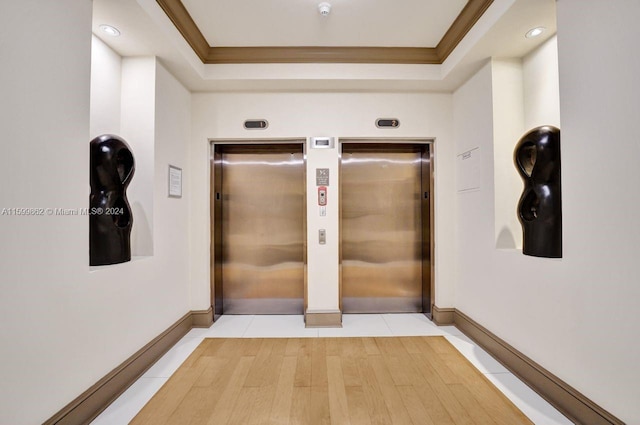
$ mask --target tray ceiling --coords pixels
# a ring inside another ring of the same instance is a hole
[[[216,0],[156,0],[201,60],[205,64],[226,63],[392,63],[441,64],[494,0],[333,0],[330,16],[324,17],[318,13],[318,0]]]

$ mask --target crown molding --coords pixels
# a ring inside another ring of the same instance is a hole
[[[478,20],[493,2],[493,0],[469,0],[436,47],[325,47],[310,46],[292,47],[212,47],[203,35],[181,0],[156,0],[160,6],[196,54],[204,64],[310,63],[362,63],[385,64],[442,64]]]

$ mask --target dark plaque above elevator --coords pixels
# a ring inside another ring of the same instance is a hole
[[[268,128],[268,122],[265,120],[248,120],[244,122],[244,128],[247,129],[252,129],[259,130]]]
[[[388,118],[381,119],[383,118],[376,120],[376,127],[381,128],[395,128],[399,127],[400,123],[398,119]]]

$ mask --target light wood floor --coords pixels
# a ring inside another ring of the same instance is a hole
[[[213,425],[236,424],[335,424],[410,424],[419,425],[476,424],[514,425],[533,424],[478,371],[444,337],[377,337],[373,338],[293,338],[271,339],[206,339],[133,420],[131,424],[209,424]]]

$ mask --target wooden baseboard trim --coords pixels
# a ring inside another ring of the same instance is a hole
[[[432,319],[435,324],[440,326],[445,325],[454,325],[454,316],[455,308],[440,308],[433,304],[432,309]]]
[[[207,310],[191,311],[192,319],[192,328],[209,328],[213,324],[214,320],[213,311],[213,307],[211,307]]]
[[[614,416],[559,378],[551,373],[459,310],[454,309],[454,321],[456,326],[466,335],[473,340],[543,398],[576,424],[603,425],[624,425],[624,422]]]
[[[342,313],[338,310],[336,311],[305,311],[305,328],[342,328]]]
[[[204,311],[196,311],[187,313],[175,323],[114,369],[70,403],[49,419],[42,425],[77,425],[90,423],[94,419],[116,399],[141,376],[161,357],[194,327],[203,327],[209,320],[213,321],[213,314],[211,309]]]

